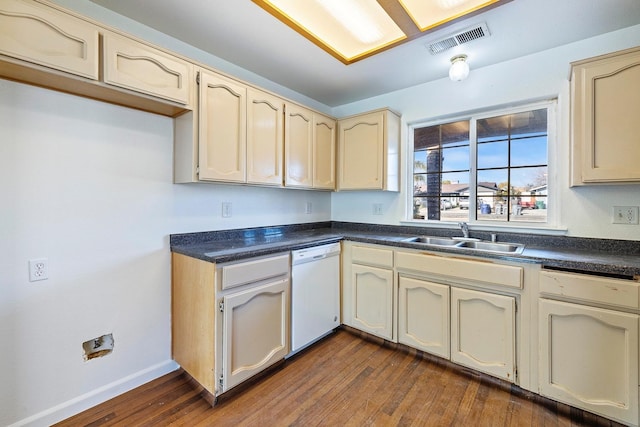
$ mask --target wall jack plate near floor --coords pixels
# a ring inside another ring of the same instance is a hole
[[[614,206],[612,214],[612,224],[624,224],[637,225],[639,222],[639,206]]]

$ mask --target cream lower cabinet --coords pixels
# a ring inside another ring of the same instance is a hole
[[[288,253],[256,258],[218,265],[173,252],[172,257],[172,352],[174,360],[212,396],[220,395],[284,358],[289,351],[290,333],[290,262]]]
[[[543,395],[580,408],[629,424],[638,425],[638,315],[558,301],[544,300],[539,302],[540,360],[540,390]]]
[[[222,300],[222,324],[224,329],[222,347],[223,353],[220,379],[220,392],[225,392],[280,360],[288,353],[289,280],[288,278],[275,281],[261,286],[225,296]]]
[[[393,271],[364,265],[352,265],[352,291],[353,313],[352,326],[372,334],[388,340],[393,340],[393,296],[394,292]]]
[[[539,324],[539,386],[541,395],[635,426],[639,425],[639,339],[640,285],[637,281],[544,270],[540,277]]]
[[[407,277],[400,275],[398,282],[398,342],[439,356],[449,360],[450,354],[450,305],[449,286],[411,277]]]
[[[344,241],[343,245],[342,292],[342,319],[343,323],[371,334],[395,342],[395,324],[394,320],[396,315],[394,271],[393,266],[393,249],[388,247],[355,243]]]
[[[515,297],[500,295],[480,291],[451,287],[451,360],[455,362],[512,382],[515,382]]]

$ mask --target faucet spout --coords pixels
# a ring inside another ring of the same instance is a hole
[[[458,224],[462,231],[464,238],[469,238],[469,231],[468,224],[465,222],[460,222]]]

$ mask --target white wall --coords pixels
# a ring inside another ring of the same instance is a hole
[[[640,25],[481,69],[473,69],[472,63],[470,77],[462,82],[452,82],[447,78],[335,108],[333,114],[340,117],[382,107],[388,107],[402,114],[403,168],[403,190],[406,186],[407,154],[411,152],[407,139],[407,124],[498,106],[505,106],[532,100],[558,98],[558,145],[550,160],[555,166],[556,176],[549,180],[558,189],[557,200],[560,204],[558,224],[568,235],[586,237],[640,240],[640,225],[611,225],[611,207],[615,205],[630,206],[640,206],[640,185],[569,188],[569,62],[639,45],[640,41]],[[355,221],[390,224],[397,224],[405,218],[406,191],[399,194],[353,193],[344,192],[332,194],[332,219],[338,221]],[[372,203],[384,203],[384,216],[372,216]]]
[[[204,184],[172,185],[172,119],[12,82],[0,80],[0,321],[0,426],[31,418],[42,426],[175,368],[170,355],[170,257],[168,235],[173,233],[330,220],[330,193]],[[113,333],[116,347],[111,355],[85,362],[81,343],[107,333]],[[50,280],[28,282],[28,259],[48,257]],[[221,201],[232,201],[233,217],[221,218]],[[313,214],[304,214],[306,200],[313,202]],[[51,418],[39,418],[52,410]]]

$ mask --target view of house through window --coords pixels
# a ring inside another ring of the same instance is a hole
[[[548,201],[547,181],[548,171],[547,151],[548,141],[548,107],[487,117],[479,116],[468,119],[413,128],[413,219],[449,221],[497,221],[546,222]]]

